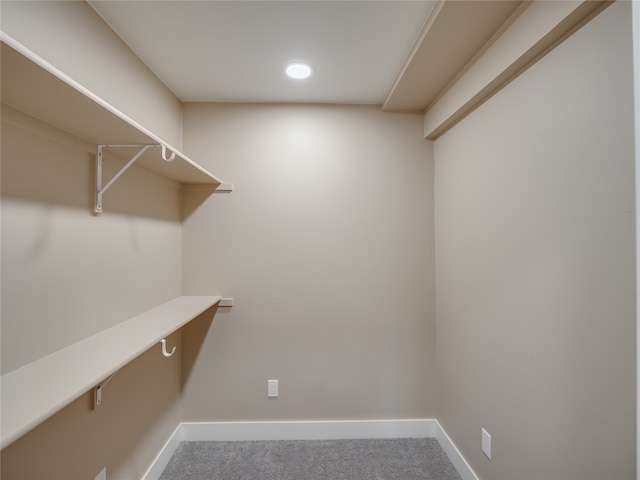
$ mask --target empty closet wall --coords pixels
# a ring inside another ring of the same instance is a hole
[[[173,94],[139,59],[85,1],[39,1],[3,0],[1,4],[0,26],[1,30],[116,108],[176,148],[181,149],[182,129],[181,104]],[[156,34],[162,34],[160,26]]]
[[[634,154],[630,2],[616,2],[443,136],[435,142],[438,401],[438,419],[481,479],[635,479],[635,347]],[[492,461],[481,453],[481,430],[484,426],[493,437]]]
[[[130,169],[104,196],[104,214],[98,218],[91,215],[95,147],[35,120],[3,107],[2,112],[1,258],[2,266],[2,372],[7,372],[109,327],[181,294],[181,245],[180,194],[177,185],[137,166]],[[2,451],[2,479],[92,479],[106,465],[109,480],[140,478],[179,422],[181,357],[163,358],[158,345],[122,369],[105,387],[102,407],[91,410],[91,393],[87,393]],[[80,83],[171,142],[181,143],[180,104],[84,2],[2,2],[2,30]],[[109,158],[105,175],[112,175],[125,161]],[[170,343],[180,345],[180,332],[168,338]]]
[[[212,167],[236,187],[232,194],[215,194],[192,213],[189,205],[203,193],[191,191],[185,198],[186,217],[183,229],[183,294],[221,293],[235,298],[232,310],[219,309],[186,381],[183,404],[183,420],[286,420],[434,418],[434,384],[433,171],[431,144],[422,138],[422,116],[382,113],[377,106],[306,106],[186,104],[184,114],[184,152],[201,160],[205,168]],[[280,398],[267,399],[267,378],[280,380]]]
[[[1,156],[2,166],[1,226],[2,298],[2,372],[12,370],[116,324],[180,294],[181,258],[180,193],[176,186],[140,168],[130,169],[105,196],[105,212],[100,218],[90,215],[93,154],[72,138],[34,121],[12,123],[16,116],[3,109]],[[46,479],[93,478],[106,464],[112,478],[139,478],[179,422],[180,363],[178,358],[164,359],[159,346],[121,370],[105,388],[103,406],[91,411],[91,393],[84,395],[43,424],[2,451],[2,479]],[[111,157],[109,175],[114,173],[113,166],[123,164]],[[169,340],[179,344],[180,334]],[[118,344],[107,347],[118,350]]]

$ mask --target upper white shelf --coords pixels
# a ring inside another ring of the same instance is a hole
[[[119,324],[6,374],[0,377],[1,402],[0,409],[2,426],[1,433],[1,448],[5,447],[111,375],[142,353],[220,301],[220,296],[181,296]]]
[[[163,144],[172,152],[176,152],[176,159],[170,163],[162,160],[158,149],[152,149],[136,162],[141,165],[185,185],[194,184],[209,185],[214,188],[222,183],[219,179],[164,141],[88,90],[2,32],[1,39],[1,97],[2,103],[95,145],[102,144]]]

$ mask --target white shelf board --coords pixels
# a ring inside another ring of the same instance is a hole
[[[192,160],[63,73],[4,33],[0,32],[1,48],[0,54],[1,64],[1,97],[2,103],[58,128],[92,144],[163,144],[171,151],[176,153],[176,159],[172,162],[166,162],[161,159],[159,149],[154,149],[139,159],[137,163],[186,185],[193,184],[205,184],[216,186],[223,182]]]
[[[1,448],[5,447],[111,375],[152,346],[219,302],[220,296],[181,296],[119,324],[6,374],[0,377],[0,390]]]

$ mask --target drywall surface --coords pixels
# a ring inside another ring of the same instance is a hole
[[[2,126],[2,203],[1,207],[2,261],[2,369],[5,373],[105,329],[179,295],[181,288],[181,256],[180,192],[175,185],[140,167],[131,167],[104,195],[104,213],[99,217],[91,215],[94,154],[58,132],[47,128],[45,136],[3,121]],[[105,159],[104,178],[110,178],[125,161],[110,154]],[[38,128],[42,125],[32,121],[31,126]]]
[[[6,480],[93,480],[105,466],[108,480],[134,480],[142,478],[149,466],[179,423],[181,357],[177,354],[169,358],[163,357],[159,343],[121,369],[103,388],[103,404],[96,409],[92,409],[93,393],[88,392],[3,450],[1,456],[1,479]],[[181,349],[181,334],[180,330],[167,338],[167,343]]]
[[[127,319],[179,295],[181,290],[181,257],[180,192],[175,184],[135,165],[121,177],[104,196],[104,213],[99,217],[91,216],[94,148],[28,117],[13,115],[7,120],[8,109],[3,109],[1,154],[2,164],[1,239],[2,291],[1,314],[2,364],[3,374]],[[86,394],[2,451],[2,479],[93,479],[103,466],[107,466],[110,480],[140,478],[179,422],[181,357],[171,358],[172,364],[164,363],[159,344],[145,358],[120,371],[105,388],[103,404],[98,411],[91,410],[91,393]],[[104,174],[109,179],[125,161],[107,153]],[[103,348],[119,349],[117,343]]]
[[[634,159],[630,3],[618,1],[435,142],[437,361],[438,369],[437,418],[481,479],[635,479],[636,426],[635,361],[635,242]],[[487,459],[481,451],[481,427],[492,435],[492,460]]]
[[[181,104],[175,96],[139,59],[86,2],[74,1],[4,1],[0,2],[0,26],[1,30],[86,88],[176,148],[181,149],[182,133]]]
[[[212,293],[235,297],[232,309],[219,308],[212,325],[200,329],[201,347],[185,368],[183,411],[184,421],[430,418],[434,416],[434,367],[433,188],[431,143],[422,139],[421,115],[381,113],[378,107],[298,106],[185,104],[185,154],[201,159],[204,168],[212,168],[236,187],[232,194],[214,194],[195,210],[202,192],[188,192],[184,200],[186,218],[183,227],[183,294]],[[267,399],[267,379],[279,379],[279,398]]]
[[[635,184],[640,185],[640,6],[637,2],[632,4],[632,11],[634,68],[635,116],[635,167],[636,171]],[[640,276],[638,256],[636,252],[636,337],[636,342],[640,341],[640,317],[637,312],[640,296]],[[640,249],[640,226],[637,220],[640,203],[640,196],[636,187],[636,251],[637,253]],[[637,348],[638,343],[636,343],[636,356],[637,360],[636,373],[636,398],[640,398],[640,353]],[[637,431],[636,440],[640,434],[640,402],[637,401]],[[640,443],[637,441],[636,450],[636,459],[640,458]],[[636,461],[637,478],[640,478],[640,463]]]

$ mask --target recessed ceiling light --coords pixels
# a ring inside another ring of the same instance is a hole
[[[304,79],[309,77],[313,73],[313,69],[310,65],[303,63],[293,63],[285,66],[285,73],[290,77],[296,79]]]

